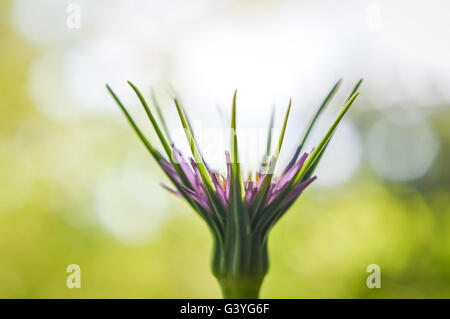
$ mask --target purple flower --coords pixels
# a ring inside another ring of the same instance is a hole
[[[172,180],[176,181],[175,190],[166,185],[162,184],[163,187],[179,197],[183,198],[183,189],[191,200],[202,206],[209,215],[214,216],[206,191],[206,186],[203,182],[196,163],[192,157],[189,158],[189,165],[179,150],[172,146],[174,151],[177,155],[177,161],[181,168],[189,183],[184,184],[178,174],[173,164],[162,158],[160,161],[160,165],[167,175],[171,176]],[[280,209],[288,207],[290,203],[294,202],[306,187],[310,185],[316,178],[316,176],[310,177],[301,182],[298,182],[289,192],[288,196],[284,196],[290,181],[299,171],[307,158],[308,154],[304,153],[302,157],[286,173],[279,177],[273,177],[266,195],[260,207],[261,211],[256,213],[259,215],[272,208],[270,204],[274,202],[278,198],[280,201]],[[209,171],[209,175],[213,183],[217,198],[222,210],[227,211],[230,206],[229,196],[231,175],[229,162],[227,162],[228,170],[227,174],[223,176],[216,172]],[[255,179],[250,178],[244,181],[243,195],[244,199],[243,202],[250,209],[254,207],[257,193],[261,191],[261,185],[265,175],[259,172],[255,174]],[[227,150],[224,155],[229,159],[230,154]]]
[[[225,151],[227,173],[223,175],[209,168],[201,154],[188,118],[184,109],[175,97],[174,101],[193,156],[186,159],[173,143],[157,102],[152,94],[153,100],[163,131],[161,129],[142,94],[132,83],[128,82],[140,100],[163,146],[166,156],[157,151],[143,134],[119,99],[107,84],[108,90],[149,152],[159,164],[173,185],[173,188],[163,185],[170,192],[186,200],[208,225],[214,240],[214,249],[212,265],[213,272],[220,284],[225,297],[242,298],[257,298],[261,283],[268,270],[267,240],[269,232],[301,194],[316,178],[314,172],[338,124],[359,93],[356,92],[362,80],[357,83],[339,115],[324,137],[310,153],[303,152],[303,148],[318,118],[340,85],[341,79],[333,87],[311,120],[304,135],[287,166],[283,170],[281,176],[274,176],[274,171],[280,154],[292,102],[289,103],[277,147],[270,156],[273,113],[270,123],[267,150],[259,170],[247,178],[242,178],[238,148],[238,141],[236,133],[236,91],[233,98],[231,121],[230,151]]]

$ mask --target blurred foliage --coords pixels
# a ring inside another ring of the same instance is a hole
[[[171,200],[164,213],[168,219],[155,234],[137,243],[121,242],[104,228],[98,219],[95,203],[95,188],[100,178],[113,174],[123,163],[125,154],[134,151],[144,160],[147,155],[128,128],[109,116],[88,116],[63,124],[52,121],[40,114],[32,104],[28,95],[28,70],[37,52],[11,28],[8,4],[2,1],[0,10],[0,143],[0,298],[220,298],[219,288],[209,270],[211,238],[201,220],[180,201]],[[450,152],[450,124],[448,107],[442,106],[442,111],[430,119],[441,141],[441,151],[428,175],[417,181],[403,184],[392,184],[378,178],[365,167],[348,185],[337,189],[309,189],[275,229],[270,239],[271,268],[262,289],[262,297],[275,298],[347,298],[450,297],[450,179],[448,167]],[[73,263],[80,264],[82,272],[82,289],[66,288],[66,266]],[[373,263],[380,264],[382,272],[381,289],[367,289],[366,284],[366,266]],[[148,168],[157,184],[163,177],[149,159]],[[160,190],[147,196],[169,196]]]

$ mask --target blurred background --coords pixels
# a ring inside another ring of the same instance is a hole
[[[264,138],[273,104],[276,108],[275,134],[279,130],[288,100],[293,97],[293,106],[281,158],[286,163],[315,109],[338,78],[344,78],[344,84],[314,131],[309,148],[319,141],[358,79],[364,78],[360,96],[344,120],[317,171],[318,178],[270,234],[271,268],[262,288],[262,298],[450,298],[450,41],[449,3],[445,1],[384,1],[240,0],[102,1],[0,0],[0,276],[0,298],[219,298],[220,290],[209,270],[211,240],[206,226],[185,203],[164,191],[158,183],[168,182],[127,124],[105,89],[105,82],[113,87],[152,141],[157,140],[126,80],[134,81],[148,98],[153,87],[172,130],[180,126],[169,94],[175,90],[181,97],[204,144],[217,148],[203,151],[216,169],[223,170],[224,124],[216,108],[228,115],[233,91],[238,88],[238,127],[265,133],[241,137],[241,151],[261,158],[262,154],[250,148]],[[75,263],[81,266],[81,289],[66,288],[66,266]],[[368,264],[381,266],[381,289],[368,289],[366,283]],[[251,171],[253,163],[247,159],[243,169]],[[187,150],[180,135],[180,148]]]

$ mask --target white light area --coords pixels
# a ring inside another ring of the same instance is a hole
[[[124,1],[94,1],[80,0],[73,3],[80,5],[82,24],[80,31],[71,30],[66,27],[66,7],[70,2],[46,0],[15,0],[12,15],[19,30],[32,41],[47,50],[64,55],[74,51],[68,59],[71,64],[67,69],[72,70],[64,79],[70,95],[83,108],[95,111],[103,106],[89,80],[84,90],[80,89],[82,74],[96,79],[113,77],[114,70],[104,72],[103,64],[117,70],[116,75],[133,75],[149,87],[157,81],[180,84],[179,91],[200,108],[208,108],[213,102],[228,103],[234,88],[240,88],[240,100],[250,111],[243,115],[243,125],[248,119],[247,113],[265,114],[263,110],[275,102],[282,106],[291,95],[306,101],[325,80],[339,76],[347,78],[365,77],[366,96],[375,101],[377,107],[385,107],[395,103],[415,100],[426,106],[450,100],[450,92],[446,85],[450,80],[450,41],[445,41],[450,31],[449,9],[450,2],[444,0],[416,1],[389,1],[385,0],[336,2],[332,1],[310,2],[280,1],[252,5],[231,1]],[[123,38],[128,39],[129,51],[123,54]],[[102,53],[105,47],[119,49],[120,55],[111,50],[108,54]],[[135,74],[136,65],[143,68],[142,77]],[[104,59],[98,68],[94,66],[100,59]],[[74,65],[81,67],[77,73],[73,71]],[[257,115],[254,121],[263,119]]]
[[[289,99],[293,97],[293,108],[284,144],[291,145],[298,140],[299,128],[306,124],[307,118],[297,118],[293,114],[309,113],[308,107],[317,102],[317,95],[322,99],[344,70],[335,62],[342,57],[345,61],[345,49],[352,46],[352,38],[344,35],[350,26],[337,23],[338,18],[329,11],[324,11],[321,5],[308,7],[303,10],[295,10],[298,6],[294,4],[294,11],[291,6],[283,6],[275,12],[266,12],[259,15],[251,15],[245,20],[237,19],[210,21],[208,27],[189,35],[179,42],[176,51],[173,81],[179,93],[195,118],[194,129],[217,128],[222,129],[222,123],[216,115],[216,104],[222,105],[229,117],[234,90],[238,88],[237,105],[237,121],[241,163],[245,171],[255,170],[259,165],[265,150],[266,134],[272,106],[276,104],[276,115],[273,139],[273,145],[277,143]],[[324,19],[330,19],[338,25],[332,30],[325,29],[318,20],[313,17],[320,12]],[[211,157],[209,152],[205,152],[206,160],[223,161],[223,151],[218,150]],[[285,147],[281,157],[290,155],[291,147]],[[217,145],[225,145],[221,135],[217,135]]]
[[[94,1],[86,0],[78,0],[77,2],[83,10],[83,18],[88,27],[97,33],[108,35],[126,34],[131,39],[141,42],[141,44],[152,50],[167,49],[171,42],[190,29],[191,25],[198,23],[199,19],[204,19],[211,11],[216,3],[206,0],[195,0],[191,1],[179,0],[164,1],[156,0],[116,0],[112,1],[108,0],[98,0]]]
[[[60,2],[55,7],[53,1],[44,0],[28,1],[17,0],[13,8],[13,17],[19,30],[31,41],[43,47],[43,55],[32,65],[30,90],[34,103],[43,114],[57,120],[67,120],[89,112],[117,112],[116,108],[111,105],[112,100],[105,88],[105,82],[110,84],[126,104],[134,95],[125,81],[132,80],[147,96],[150,86],[163,80],[167,71],[167,55],[170,55],[171,43],[179,35],[178,31],[185,25],[193,24],[193,20],[205,14],[209,7],[206,0],[187,3],[179,0],[170,2],[148,1],[80,1],[72,2],[81,7],[81,26],[79,30],[69,29],[66,25],[67,12],[66,8],[69,3]]]
[[[157,234],[169,216],[167,211],[168,205],[167,195],[163,193],[164,191],[158,183],[155,183],[155,177],[147,170],[131,161],[128,161],[124,166],[123,171],[104,179],[99,183],[96,193],[96,206],[99,219],[102,225],[121,241],[132,244],[151,238]]]
[[[382,9],[381,23],[384,35],[383,39],[386,46],[390,47],[395,53],[404,59],[421,62],[428,66],[441,68],[450,69],[450,62],[448,58],[450,51],[450,42],[445,40],[450,32],[449,14],[450,4],[447,0],[436,0],[424,2],[420,1],[414,2],[406,0],[395,1],[395,2],[384,0],[379,2]]]
[[[132,55],[126,42],[122,42],[122,46],[113,40],[104,39],[95,45],[75,49],[62,55],[57,52],[48,51],[34,61],[30,69],[29,82],[29,91],[35,107],[45,115],[50,118],[63,121],[70,120],[86,113],[105,113],[118,112],[104,85],[108,83],[131,110],[137,106],[137,99],[131,88],[126,84],[127,79],[132,79],[145,95],[148,95],[149,87],[141,84],[146,82],[143,78],[148,79],[153,69],[144,69],[142,61],[138,61],[133,53]],[[154,73],[153,80],[158,77]]]
[[[271,15],[266,14],[256,18],[252,16],[246,21],[232,20],[210,22],[207,28],[185,37],[178,45],[176,51],[173,81],[180,94],[189,106],[206,109],[209,111],[198,115],[201,120],[209,123],[209,113],[214,111],[214,104],[219,103],[229,111],[234,90],[238,88],[238,124],[244,127],[265,125],[270,117],[270,109],[274,103],[284,111],[291,96],[295,98],[298,108],[323,87],[323,78],[336,77],[339,72],[332,68],[336,60],[344,54],[344,46],[338,45],[340,41],[329,37],[329,31],[320,27],[318,22],[313,20],[309,13],[319,11],[315,8],[292,14],[288,7]],[[351,42],[342,36],[339,40]]]
[[[147,68],[144,60],[152,58],[150,56],[145,57],[141,55],[139,47],[125,38],[103,38],[95,43],[69,51],[65,57],[63,82],[70,97],[82,111],[111,111],[111,98],[104,87],[107,82],[115,91],[121,87],[127,86],[126,81],[129,80],[137,85],[143,83],[153,83],[157,81],[160,76],[157,67]],[[120,91],[120,95],[121,100],[129,102],[135,96],[130,87],[129,89]],[[141,84],[140,88],[143,93],[148,93],[149,89],[148,85],[144,87]],[[115,93],[119,94],[119,90]]]
[[[67,98],[67,94],[65,90],[64,84],[61,80],[61,66],[64,64],[61,58],[57,53],[47,52],[34,61],[30,69],[29,82],[29,93],[35,107],[42,113],[50,118],[57,120],[64,120],[71,119],[78,115],[78,108],[72,101]]]
[[[416,101],[422,108],[449,101],[450,61],[450,42],[446,40],[450,31],[449,2],[444,0],[416,1],[391,1],[383,0],[338,2],[334,1],[306,2],[284,0],[252,4],[233,1],[125,1],[94,1],[80,0],[82,24],[80,31],[70,30],[65,25],[67,2],[15,0],[12,15],[19,30],[42,50],[43,54],[33,65],[30,72],[30,91],[34,104],[47,116],[62,120],[93,112],[118,112],[104,88],[104,82],[110,83],[127,106],[137,106],[136,99],[125,83],[127,79],[136,82],[146,96],[151,85],[165,88],[172,84],[185,102],[196,130],[200,127],[206,130],[223,127],[214,110],[218,102],[229,113],[233,91],[238,88],[238,128],[266,129],[272,105],[277,105],[277,129],[281,126],[282,117],[289,98],[293,97],[293,115],[288,126],[282,157],[286,156],[298,140],[298,134],[310,118],[297,115],[310,114],[310,107],[315,107],[318,96],[323,97],[336,78],[343,77],[347,83],[365,77],[361,96],[380,109]],[[218,135],[204,134],[207,138],[205,157],[213,162],[221,163],[226,142]],[[241,153],[252,152],[253,146],[261,144],[260,139],[245,138],[245,130],[240,145]],[[168,125],[175,128],[180,124],[176,121]],[[188,153],[185,142],[179,147]]]
[[[35,0],[31,1],[27,0],[17,0],[13,2],[12,12],[12,16],[19,30],[32,42],[41,46],[48,46],[51,50],[50,46],[55,45],[64,40],[68,33],[68,29],[66,27],[66,8],[69,3],[65,1],[43,0]]]
[[[65,40],[69,38],[84,42],[89,41],[95,42],[96,37],[126,34],[132,38],[150,40],[155,48],[164,41],[166,46],[171,40],[167,41],[168,37],[178,36],[180,30],[185,26],[193,23],[209,13],[212,5],[211,1],[203,0],[186,1],[182,0],[161,1],[157,0],[136,0],[132,1],[126,0],[98,0],[94,1],[86,0],[63,1],[45,0],[15,0],[13,4],[12,15],[19,31],[23,33],[30,41],[41,46],[54,46],[70,48],[74,43]],[[76,32],[67,27],[66,22],[69,15],[67,9],[70,4],[78,5],[80,9],[81,28]],[[83,38],[77,36],[78,31],[82,34]],[[94,33],[94,38],[89,37]]]
[[[430,107],[449,100],[450,94],[447,84],[450,80],[450,62],[448,58],[450,54],[450,43],[447,39],[450,32],[450,21],[447,16],[450,9],[450,2],[445,0],[417,1],[402,0],[398,1],[379,0],[359,3],[378,7],[379,16],[377,19],[379,23],[378,27],[367,31],[361,46],[362,50],[358,52],[356,67],[366,79],[365,86],[370,89],[372,98],[378,108],[385,108],[397,103],[403,103],[413,100],[423,107]],[[367,13],[365,18],[369,18],[371,13]]]
[[[369,161],[371,165],[377,173],[385,179],[397,182],[412,180],[422,177],[429,169],[437,156],[439,149],[439,141],[427,123],[423,120],[392,121],[391,119],[381,119],[370,129],[367,139],[367,145]],[[404,118],[408,118],[407,113],[404,113]]]

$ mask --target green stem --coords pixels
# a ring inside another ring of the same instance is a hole
[[[212,270],[214,275],[218,281],[221,288],[224,299],[258,299],[261,286],[269,267],[267,249],[267,239],[254,235],[248,237],[245,246],[240,240],[243,249],[242,254],[226,254],[227,250],[226,245],[232,245],[232,248],[237,247],[226,241],[225,246],[219,244],[217,240],[214,241],[214,248],[212,262]],[[234,267],[235,264],[239,267]]]
[[[220,284],[224,300],[225,299],[259,299],[259,293],[262,282],[262,279],[256,278],[224,278],[222,279],[218,279]]]

